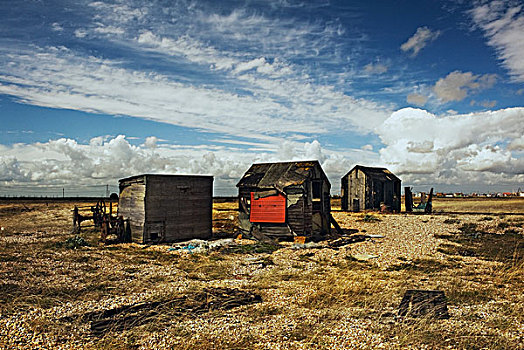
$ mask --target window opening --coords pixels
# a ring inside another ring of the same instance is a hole
[[[312,210],[315,211],[321,211],[322,209],[322,182],[319,180],[316,180],[312,181]]]

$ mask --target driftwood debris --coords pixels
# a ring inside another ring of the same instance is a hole
[[[362,242],[366,240],[366,236],[364,235],[350,235],[352,236],[342,237],[328,242],[328,246],[333,249],[337,249],[340,247],[359,242]]]
[[[227,310],[244,305],[262,302],[261,296],[250,292],[237,289],[223,288],[206,288],[202,292],[190,294],[167,300],[141,303],[132,305],[128,305],[117,308],[87,313],[76,317],[65,317],[60,320],[70,322],[77,318],[82,322],[90,322],[91,333],[96,336],[102,336],[111,331],[115,331],[119,332],[149,323],[154,322],[157,317],[170,317],[194,316],[214,310]]]
[[[441,319],[445,319],[450,317],[448,311],[447,304],[447,300],[443,291],[433,290],[407,290],[399,306],[399,316],[404,317],[427,317]]]

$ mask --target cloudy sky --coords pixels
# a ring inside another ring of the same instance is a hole
[[[235,194],[235,184],[252,162],[319,159],[331,180],[334,194],[339,192],[339,178],[355,165],[386,166],[416,190],[427,190],[434,185],[438,191],[503,191],[524,188],[524,8],[522,1],[341,1],[254,0],[250,1],[64,0],[9,0],[0,2],[0,194],[60,194],[65,187],[68,194],[103,194],[107,183],[114,192],[119,178],[144,173],[210,174],[215,176],[215,194]]]

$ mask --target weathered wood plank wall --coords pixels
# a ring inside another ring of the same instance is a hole
[[[120,182],[120,190],[118,211],[118,215],[122,215],[125,219],[129,219],[132,236],[133,241],[142,243],[143,239],[143,235],[145,219],[145,194],[146,190],[145,183],[145,179],[144,177],[127,180],[129,181]]]
[[[125,219],[129,219],[130,223],[133,241],[140,243],[151,243],[172,242],[196,238],[210,238],[212,234],[212,190],[213,178],[208,176],[160,175],[141,175],[120,181],[119,215],[123,215]]]
[[[147,177],[146,202],[146,222],[156,223],[165,222],[165,227],[164,236],[161,241],[168,242],[172,242],[190,239],[199,238],[203,239],[211,237],[212,231],[212,186],[213,180],[209,177],[178,176],[176,177]],[[150,237],[146,237],[146,241],[153,241]]]

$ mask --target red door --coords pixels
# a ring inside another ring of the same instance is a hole
[[[282,223],[285,223],[286,203],[286,197],[280,193],[276,195],[255,199],[254,192],[251,192],[251,201],[250,222]]]

